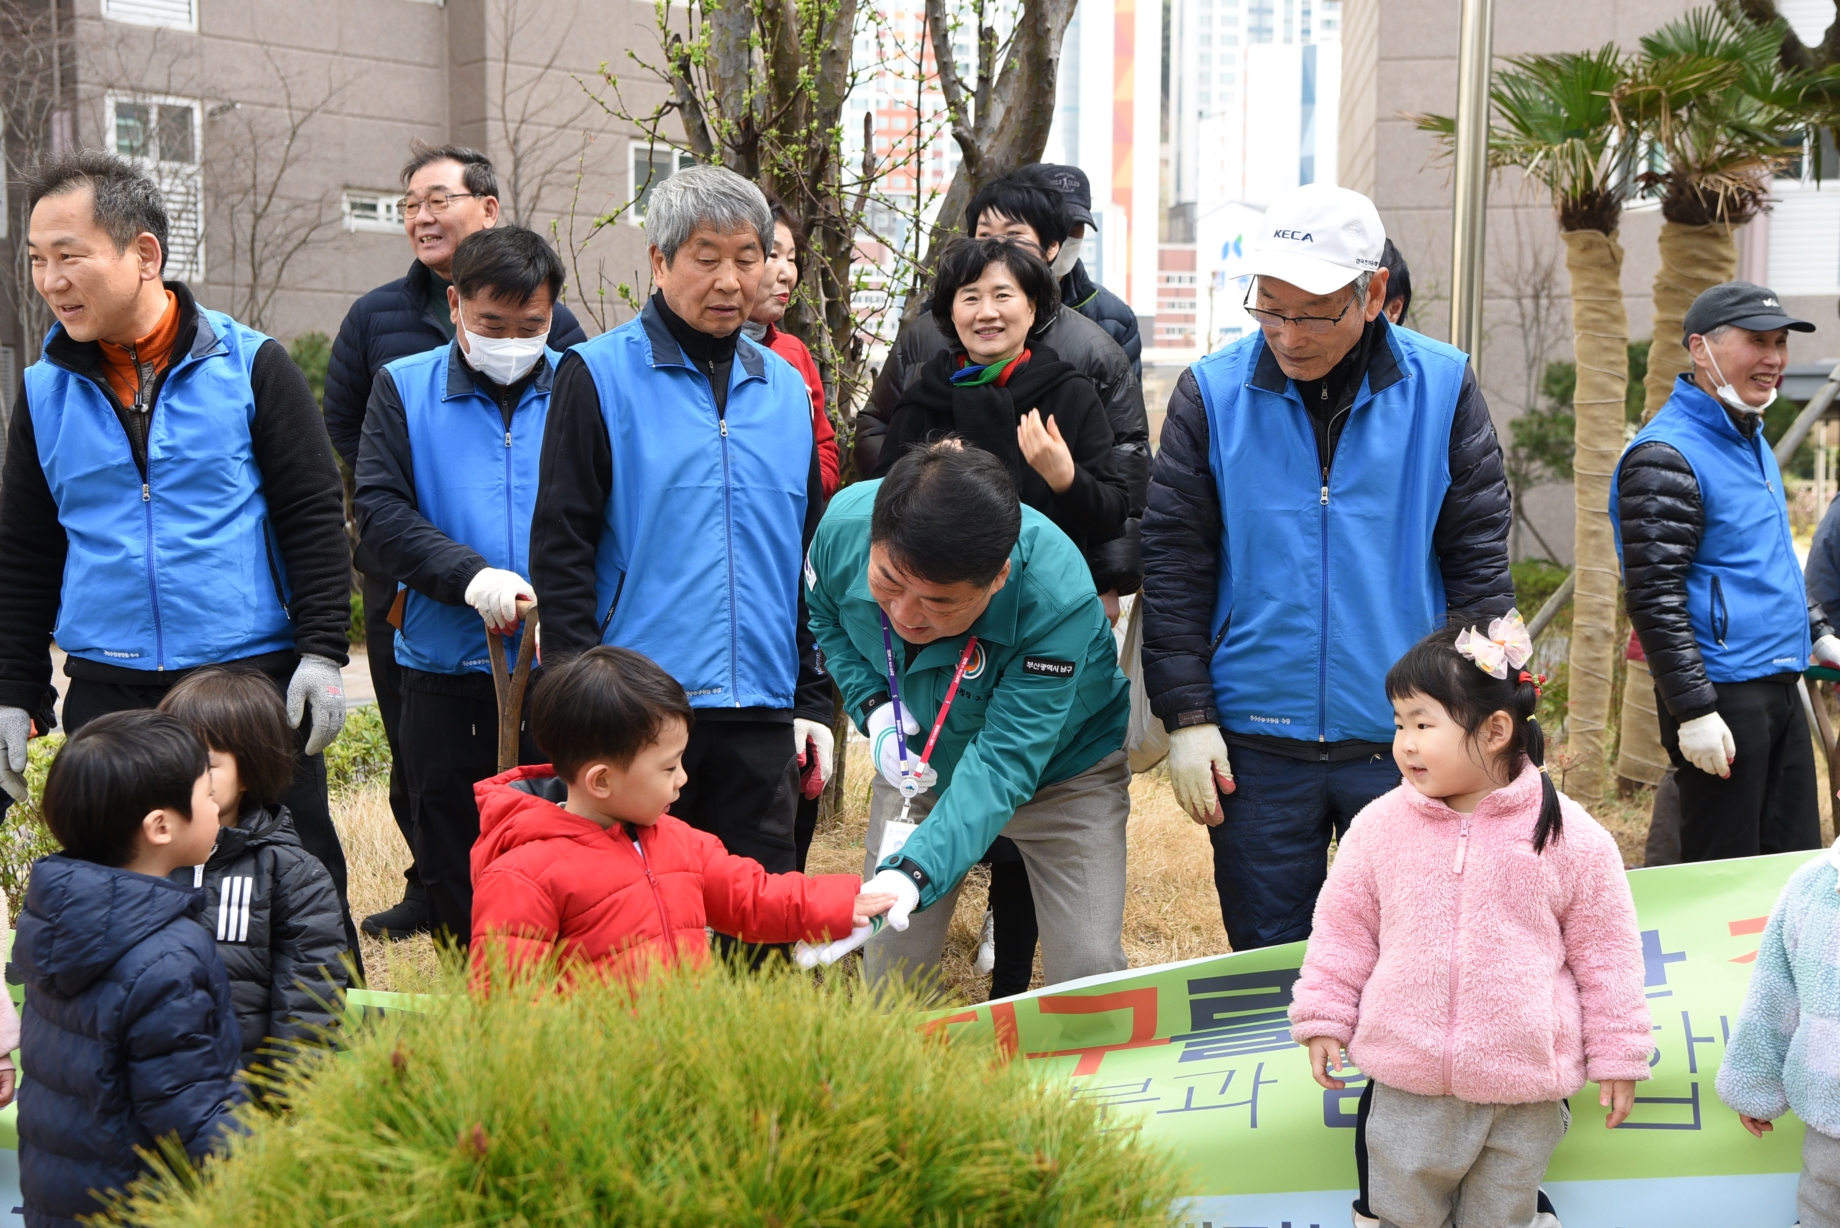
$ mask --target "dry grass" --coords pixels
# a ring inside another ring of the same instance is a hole
[[[389,807],[386,781],[379,781],[333,800],[332,813],[347,857],[349,902],[354,920],[388,908],[401,900],[404,884],[403,873],[411,859]],[[409,967],[431,979],[439,970],[433,939],[425,935],[402,942],[387,943],[361,935],[361,953],[369,984],[376,989],[390,989],[393,981],[392,973]]]

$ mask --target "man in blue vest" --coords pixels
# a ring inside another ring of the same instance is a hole
[[[334,446],[355,474],[366,411],[376,377],[388,362],[414,354],[446,350],[457,336],[448,300],[452,263],[459,244],[474,233],[500,224],[499,182],[492,162],[480,151],[459,145],[432,146],[416,139],[399,176],[405,193],[396,204],[415,257],[406,274],[371,290],[351,305],[333,343],[326,372],[323,400],[325,426]],[[385,617],[398,591],[397,580],[383,570],[368,542],[360,542],[354,555],[366,611],[366,652],[375,699],[391,752],[390,805],[405,842],[413,848],[411,807],[403,774],[398,722],[401,705],[401,673],[394,657],[395,629]],[[401,939],[426,931],[432,921],[426,894],[413,860],[406,870],[402,901],[361,921],[364,933]],[[566,305],[554,304],[550,343],[558,352],[586,337]]]
[[[794,366],[743,336],[773,239],[773,218],[760,189],[727,169],[702,165],[673,174],[652,190],[645,219],[656,289],[637,318],[568,351],[557,370],[531,537],[531,570],[542,612],[547,662],[607,642],[645,653],[683,684],[697,717],[682,764],[689,778],[671,812],[775,873],[795,869],[794,821],[801,762],[815,753],[823,776],[830,774],[832,697],[805,625],[801,560],[825,506],[807,391]]]
[[[33,283],[57,319],[12,414],[0,493],[0,786],[22,797],[27,738],[54,727],[49,646],[53,636],[67,655],[64,724],[71,732],[108,711],[153,707],[188,670],[232,662],[269,675],[286,699],[290,721],[303,727],[301,771],[284,795],[303,844],[328,867],[344,906],[346,862],[329,814],[322,751],[342,727],[350,562],[338,474],[308,383],[279,343],[197,303],[183,282],[162,281],[168,224],[158,189],[144,174],[109,154],[79,151],[36,169],[27,186]]]
[[[1772,290],[1738,280],[1708,289],[1697,298],[1682,322],[1693,371],[1680,375],[1668,401],[1631,443],[1619,463],[1609,507],[1623,569],[1629,615],[1654,676],[1662,741],[1674,765],[1681,810],[1681,859],[1690,862],[1821,847],[1815,766],[1798,682],[1811,657],[1824,665],[1840,664],[1840,646],[1819,607],[1808,599],[1791,535],[1781,476],[1762,428],[1763,411],[1774,401],[1787,361],[1788,331],[1814,332],[1814,325],[1787,315]]]
[[[457,245],[448,302],[457,337],[445,348],[391,361],[374,381],[359,452],[354,501],[363,535],[387,573],[402,578],[403,595],[394,652],[403,675],[399,733],[416,863],[431,906],[433,924],[463,946],[471,936],[470,851],[480,829],[472,785],[497,773],[498,711],[486,631],[507,632],[507,662],[515,667],[517,601],[535,596],[527,579],[529,534],[554,368],[561,355],[546,348],[565,271],[553,247],[533,231],[508,226],[476,232]],[[544,761],[527,735],[522,738],[521,762]]]
[[[1515,603],[1507,553],[1510,505],[1501,452],[1467,356],[1385,319],[1384,229],[1370,200],[1350,190],[1309,184],[1273,202],[1252,255],[1247,305],[1260,329],[1184,372],[1170,401],[1144,519],[1144,675],[1152,708],[1170,730],[1170,774],[1176,798],[1196,821],[1209,825],[1225,929],[1236,951],[1307,938],[1331,838],[1345,831],[1361,808],[1400,780],[1390,752],[1395,720],[1382,686],[1387,668],[1419,638],[1448,621],[1484,626]]]

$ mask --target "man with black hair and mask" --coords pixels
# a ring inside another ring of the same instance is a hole
[[[402,684],[398,742],[410,809],[412,848],[435,926],[463,946],[471,936],[471,849],[480,829],[473,785],[497,773],[498,709],[487,644],[487,630],[508,632],[519,622],[517,602],[532,598],[528,550],[541,450],[558,352],[547,348],[565,272],[553,246],[531,230],[505,226],[477,231],[456,245],[446,295],[456,337],[448,346],[388,362],[373,381],[356,467],[354,503],[361,533],[387,574],[402,578],[399,596],[389,608]],[[523,762],[545,762],[526,734],[521,747]],[[515,666],[516,638],[508,639],[506,653]]]
[[[1736,280],[1707,290],[1688,309],[1682,328],[1694,370],[1679,377],[1671,398],[1631,443],[1618,465],[1608,504],[1623,569],[1628,612],[1654,675],[1662,740],[1675,766],[1680,797],[1682,861],[1690,862],[1821,847],[1814,761],[1798,682],[1809,661],[1840,666],[1840,641],[1807,596],[1792,539],[1780,471],[1762,431],[1763,411],[1774,401],[1787,361],[1787,333],[1815,327],[1784,312],[1777,296],[1765,287]]]
[[[1093,281],[1080,256],[1088,228],[1096,228],[1089,177],[1076,166],[1043,163],[1022,167],[1015,174],[1025,182],[1034,182],[1060,193],[1068,216],[1067,238],[1049,263],[1059,283],[1062,303],[1097,324],[1116,341],[1132,364],[1133,372],[1141,383],[1142,338],[1137,315],[1120,296]]]

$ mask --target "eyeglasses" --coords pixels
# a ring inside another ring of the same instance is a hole
[[[1250,284],[1242,306],[1257,322],[1264,331],[1275,331],[1286,324],[1290,324],[1309,334],[1325,334],[1334,328],[1354,305],[1360,296],[1352,294],[1349,301],[1335,317],[1311,316],[1288,316],[1249,305],[1254,288]]]
[[[447,193],[438,191],[431,193],[421,201],[405,196],[396,203],[404,220],[414,220],[425,205],[432,215],[438,215],[446,212],[452,200],[476,197],[475,193]]]

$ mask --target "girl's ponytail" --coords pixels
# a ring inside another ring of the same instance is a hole
[[[1519,674],[1516,690],[1516,707],[1523,710],[1526,724],[1524,746],[1528,761],[1541,773],[1542,805],[1531,843],[1536,853],[1542,852],[1548,843],[1562,834],[1562,816],[1556,788],[1545,768],[1543,731],[1535,714],[1540,693],[1539,679],[1523,668]]]

